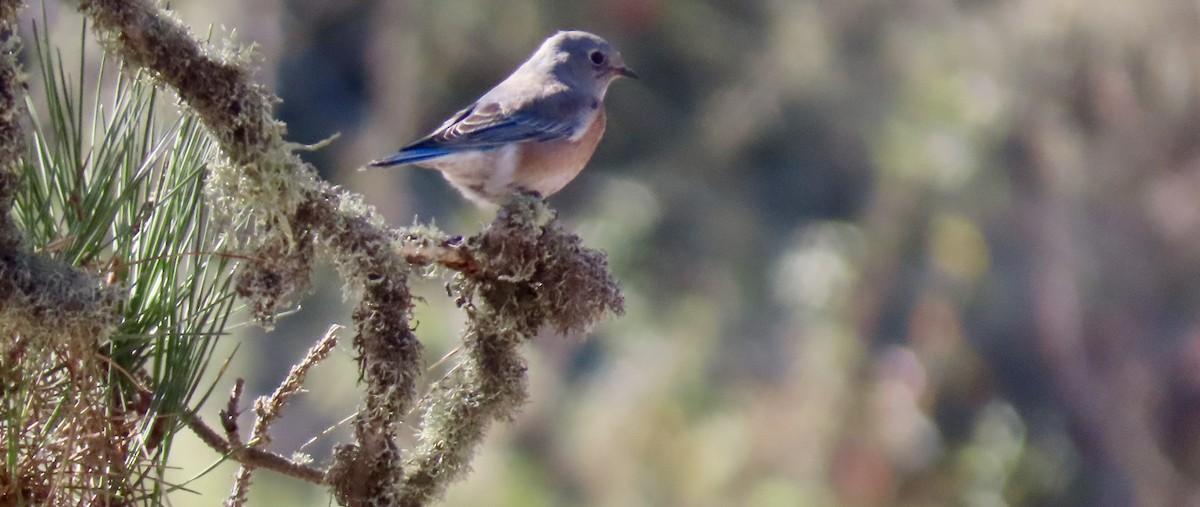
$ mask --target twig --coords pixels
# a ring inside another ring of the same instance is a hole
[[[329,328],[324,337],[311,347],[304,358],[292,368],[280,385],[271,395],[258,398],[255,402],[256,419],[249,442],[253,448],[265,448],[271,439],[269,431],[270,426],[278,417],[289,400],[301,390],[309,370],[319,362],[326,359],[337,343],[337,333],[342,327],[334,325]],[[235,483],[230,495],[226,502],[226,506],[237,507],[244,505],[248,497],[248,491],[254,469],[252,464],[243,462],[235,475]]]
[[[301,391],[309,370],[319,362],[327,358],[338,342],[337,333],[343,328],[338,325],[332,325],[323,337],[309,349],[306,355],[298,364],[294,365],[285,379],[275,391],[268,397],[260,397],[255,403],[256,421],[252,431],[251,446],[262,447],[270,442],[269,427],[278,417],[284,407],[291,398]]]
[[[434,240],[414,234],[410,234],[402,238],[399,251],[406,261],[413,265],[426,266],[436,263],[470,277],[476,277],[480,275],[481,268],[478,261],[472,256],[459,237]]]
[[[206,444],[215,450],[232,458],[241,463],[248,463],[257,468],[267,469],[314,484],[325,484],[325,472],[315,467],[298,463],[280,455],[260,449],[245,446],[235,447],[193,413],[185,413],[182,418],[185,424]]]
[[[222,427],[226,434],[228,441],[235,447],[243,446],[240,436],[237,420],[240,414],[240,401],[244,388],[244,379],[239,377],[235,381],[230,397],[225,408],[219,412]]]

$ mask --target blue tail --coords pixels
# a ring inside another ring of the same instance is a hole
[[[442,148],[413,148],[403,150],[388,157],[370,162],[368,166],[377,167],[385,167],[418,162],[435,158],[451,153],[453,151]]]

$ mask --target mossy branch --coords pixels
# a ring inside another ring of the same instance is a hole
[[[337,332],[341,327],[334,325],[328,330],[322,339],[311,347],[305,357],[290,370],[286,378],[272,394],[255,400],[254,409],[256,417],[252,430],[249,445],[254,448],[264,449],[271,441],[270,426],[278,419],[287,403],[300,392],[309,372],[313,366],[327,358],[337,344]],[[243,461],[235,477],[235,485],[225,505],[233,507],[244,505],[247,499],[250,484],[255,465],[249,462]],[[289,466],[304,469],[310,469],[302,464],[289,462]],[[231,405],[236,406],[236,400],[231,400]]]
[[[249,256],[257,260],[239,265],[237,291],[250,302],[261,320],[269,323],[284,300],[307,288],[315,248],[331,258],[343,276],[363,293],[354,317],[357,334],[354,339],[367,392],[364,408],[355,422],[356,436],[361,448],[359,477],[368,478],[375,489],[403,474],[395,440],[397,419],[410,409],[415,398],[415,380],[421,372],[421,346],[408,326],[412,303],[407,284],[408,264],[391,246],[391,235],[371,211],[328,183],[317,180],[311,167],[301,162],[282,138],[284,127],[271,116],[275,97],[249,78],[249,71],[239,63],[216,57],[178,22],[148,0],[98,0],[81,2],[80,9],[91,18],[112,49],[128,63],[147,69],[163,84],[174,90],[186,105],[196,111],[231,163],[211,174],[211,187],[217,209],[251,212],[258,226]],[[380,491],[369,491],[364,497],[380,499]]]
[[[224,252],[245,260],[239,267],[237,289],[267,325],[285,300],[307,287],[312,260],[319,253],[331,259],[360,299],[355,313],[355,345],[365,389],[364,404],[354,422],[354,443],[338,446],[331,466],[323,470],[263,450],[257,445],[268,440],[267,427],[302,381],[304,371],[331,350],[332,337],[322,342],[261,411],[249,445],[242,443],[235,425],[226,420],[224,438],[190,414],[182,418],[206,443],[243,464],[231,502],[244,502],[252,468],[264,468],[312,482],[329,484],[340,502],[351,505],[423,505],[444,491],[449,482],[461,476],[490,421],[512,417],[525,397],[525,368],[516,348],[545,324],[566,332],[580,331],[607,312],[621,312],[621,297],[607,270],[603,255],[582,248],[577,237],[560,229],[543,202],[522,196],[502,210],[492,227],[465,242],[425,227],[391,230],[356,197],[316,178],[313,169],[300,161],[281,137],[285,128],[270,115],[274,97],[252,81],[242,65],[210,54],[186,29],[149,1],[84,1],[80,6],[118,55],[170,88],[201,118],[229,161],[210,176],[210,201],[230,214],[250,213],[252,231],[233,229],[226,231],[231,238],[252,235],[241,251]],[[64,339],[63,357],[78,358],[91,380],[106,379],[96,348],[117,324],[122,293],[95,277],[39,257],[19,252],[20,236],[7,219],[20,174],[15,169],[24,149],[19,104],[23,81],[14,56],[19,46],[13,27],[20,5],[1,0],[0,51],[0,212],[0,335],[21,337],[17,344],[45,338]],[[401,418],[413,410],[422,349],[410,326],[412,299],[407,283],[411,266],[435,263],[460,272],[455,288],[471,322],[464,338],[467,359],[461,375],[444,380],[423,406],[425,417],[418,447],[405,457],[396,444]],[[120,446],[94,445],[102,463],[123,462]],[[31,363],[26,347],[13,347],[3,362]],[[96,399],[95,410],[81,412],[102,421],[106,403]],[[92,433],[107,442],[109,433],[131,434],[130,427]],[[106,498],[129,497],[129,492],[113,491]],[[233,395],[230,412],[236,412],[239,394]],[[31,487],[29,498],[44,498]],[[93,385],[80,390],[104,393]]]
[[[25,341],[52,345],[36,349],[42,352],[66,341],[70,349],[84,351],[108,335],[116,324],[121,295],[97,277],[75,269],[68,265],[22,251],[22,236],[12,222],[12,208],[21,184],[21,160],[26,151],[27,133],[21,122],[25,114],[24,101],[26,78],[17,60],[22,46],[17,30],[18,15],[25,3],[15,0],[0,0],[0,337],[20,337]],[[10,346],[16,347],[17,341],[0,340],[0,353],[10,357]]]
[[[13,250],[21,244],[21,237],[11,222],[10,213],[20,182],[20,158],[25,150],[25,132],[19,123],[23,110],[21,98],[24,92],[25,80],[17,59],[21,45],[16,31],[18,14],[23,2],[12,0],[1,0],[0,5],[0,251]]]
[[[463,243],[429,228],[391,229],[356,196],[319,179],[283,139],[285,127],[273,117],[274,95],[250,79],[250,71],[233,56],[220,56],[150,0],[84,0],[79,5],[110,48],[128,64],[145,70],[199,116],[227,159],[209,174],[209,199],[216,210],[250,225],[226,230],[228,238],[241,240],[240,250],[227,253],[248,260],[238,265],[236,289],[266,326],[295,295],[307,289],[313,261],[319,255],[332,261],[358,301],[353,315],[357,355],[365,392],[363,406],[354,421],[354,442],[336,447],[333,463],[324,472],[218,435],[194,417],[185,417],[186,424],[217,450],[233,457],[250,468],[269,468],[305,480],[329,484],[339,502],[350,505],[423,505],[442,493],[449,482],[461,476],[489,423],[515,415],[525,395],[525,366],[516,349],[544,325],[566,332],[582,331],[606,313],[621,313],[623,301],[601,253],[582,248],[578,237],[561,229],[543,202],[523,196],[504,208],[489,229]],[[27,298],[35,289],[49,291],[48,307],[23,306],[32,311],[30,319],[4,318],[2,322],[38,325],[37,312],[61,311],[85,317],[103,313],[105,317],[78,320],[94,338],[110,331],[119,297],[96,281],[11,251],[20,241],[6,218],[17,180],[12,166],[23,150],[21,126],[16,123],[21,79],[15,64],[15,18],[21,3],[0,0],[0,90],[0,261],[0,276],[9,264],[38,279],[31,286],[18,276],[0,278],[0,303],[15,297]],[[422,374],[422,347],[410,327],[412,300],[407,281],[412,267],[434,262],[459,272],[454,288],[470,322],[464,340],[466,359],[460,374],[444,380],[421,406],[425,416],[418,446],[405,457],[396,444],[401,418],[416,408],[418,376]],[[259,415],[265,426],[280,407]],[[267,438],[256,430],[251,442]]]

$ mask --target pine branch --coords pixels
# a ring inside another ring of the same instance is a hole
[[[565,332],[582,331],[606,313],[621,313],[623,301],[602,254],[582,247],[578,237],[561,229],[543,202],[522,196],[506,207],[487,231],[461,245],[430,229],[391,230],[355,196],[316,178],[314,169],[300,161],[282,137],[284,127],[271,116],[275,97],[252,81],[241,62],[219,57],[148,0],[87,0],[80,5],[115,52],[128,63],[148,70],[160,83],[173,89],[204,122],[230,163],[213,171],[210,184],[212,204],[229,215],[249,217],[254,239],[235,254],[254,260],[238,265],[237,290],[267,326],[287,300],[308,286],[312,260],[317,252],[332,260],[357,300],[354,343],[365,388],[364,405],[354,420],[354,443],[338,446],[325,478],[339,502],[349,505],[423,505],[440,495],[450,481],[460,477],[490,422],[513,417],[525,397],[524,366],[515,349],[546,324]],[[470,358],[462,376],[451,379],[427,408],[420,444],[405,460],[395,440],[401,417],[414,408],[422,348],[410,326],[412,298],[407,285],[411,265],[431,262],[462,271],[455,288],[471,322],[464,340]],[[205,442],[241,460],[256,454],[219,437],[193,419],[188,425],[205,434]]]

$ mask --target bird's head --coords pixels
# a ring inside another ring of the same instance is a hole
[[[638,78],[637,74],[626,65],[620,53],[601,37],[582,31],[561,31],[549,38],[538,51],[554,59],[554,72],[559,79],[578,86],[585,86],[593,89],[603,96],[609,84],[620,77]]]

